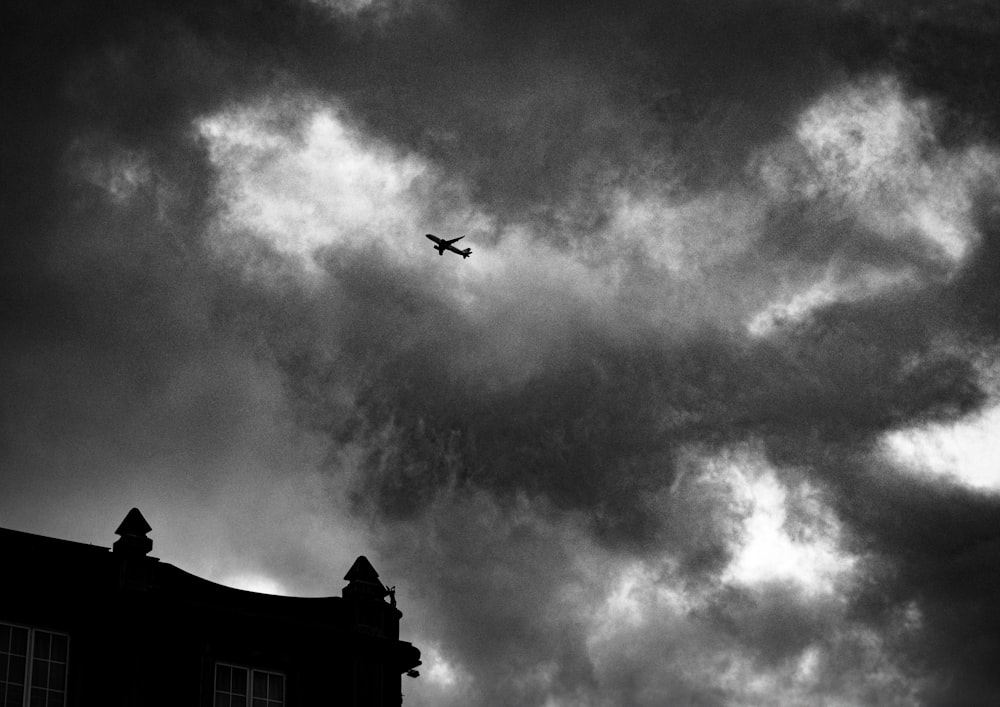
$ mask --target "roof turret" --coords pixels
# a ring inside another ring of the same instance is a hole
[[[139,510],[133,507],[127,514],[114,533],[121,537],[113,544],[113,551],[117,553],[125,553],[131,555],[142,556],[147,554],[151,551],[153,543],[151,539],[146,536],[152,529]]]
[[[382,600],[389,592],[380,582],[378,574],[365,556],[359,556],[344,578],[350,583],[342,591],[344,598],[366,598]]]

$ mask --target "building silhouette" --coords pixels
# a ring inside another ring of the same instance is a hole
[[[361,555],[349,570],[341,597],[305,598],[272,596],[226,587],[193,575],[149,555],[152,548],[151,527],[134,507],[115,531],[119,538],[111,549],[0,528],[0,707],[170,706],[175,707],[293,707],[319,705],[369,707],[400,705],[402,675],[416,677],[421,653],[410,643],[399,640],[400,611],[396,608],[394,591],[384,587],[370,562]]]

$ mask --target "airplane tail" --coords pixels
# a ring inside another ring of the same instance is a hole
[[[468,258],[471,253],[472,252],[470,248],[466,248],[468,249],[464,249],[461,253],[463,257],[463,259]]]

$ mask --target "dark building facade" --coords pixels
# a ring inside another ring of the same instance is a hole
[[[148,555],[152,548],[150,528],[138,510],[132,508],[116,532],[120,537],[111,549],[0,528],[0,707],[170,706],[175,707],[284,707],[323,706],[382,707],[401,704],[402,675],[416,677],[421,653],[412,644],[399,640],[400,611],[396,608],[394,592],[383,586],[370,562],[362,555],[349,570],[341,597],[302,598],[265,595],[226,587],[193,575]]]

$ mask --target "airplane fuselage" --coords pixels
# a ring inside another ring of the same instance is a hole
[[[426,237],[436,243],[434,247],[440,255],[444,254],[445,250],[448,250],[460,255],[464,258],[468,258],[472,251],[470,248],[461,250],[451,245],[466,236],[448,240],[439,238],[431,234],[426,234]]]

